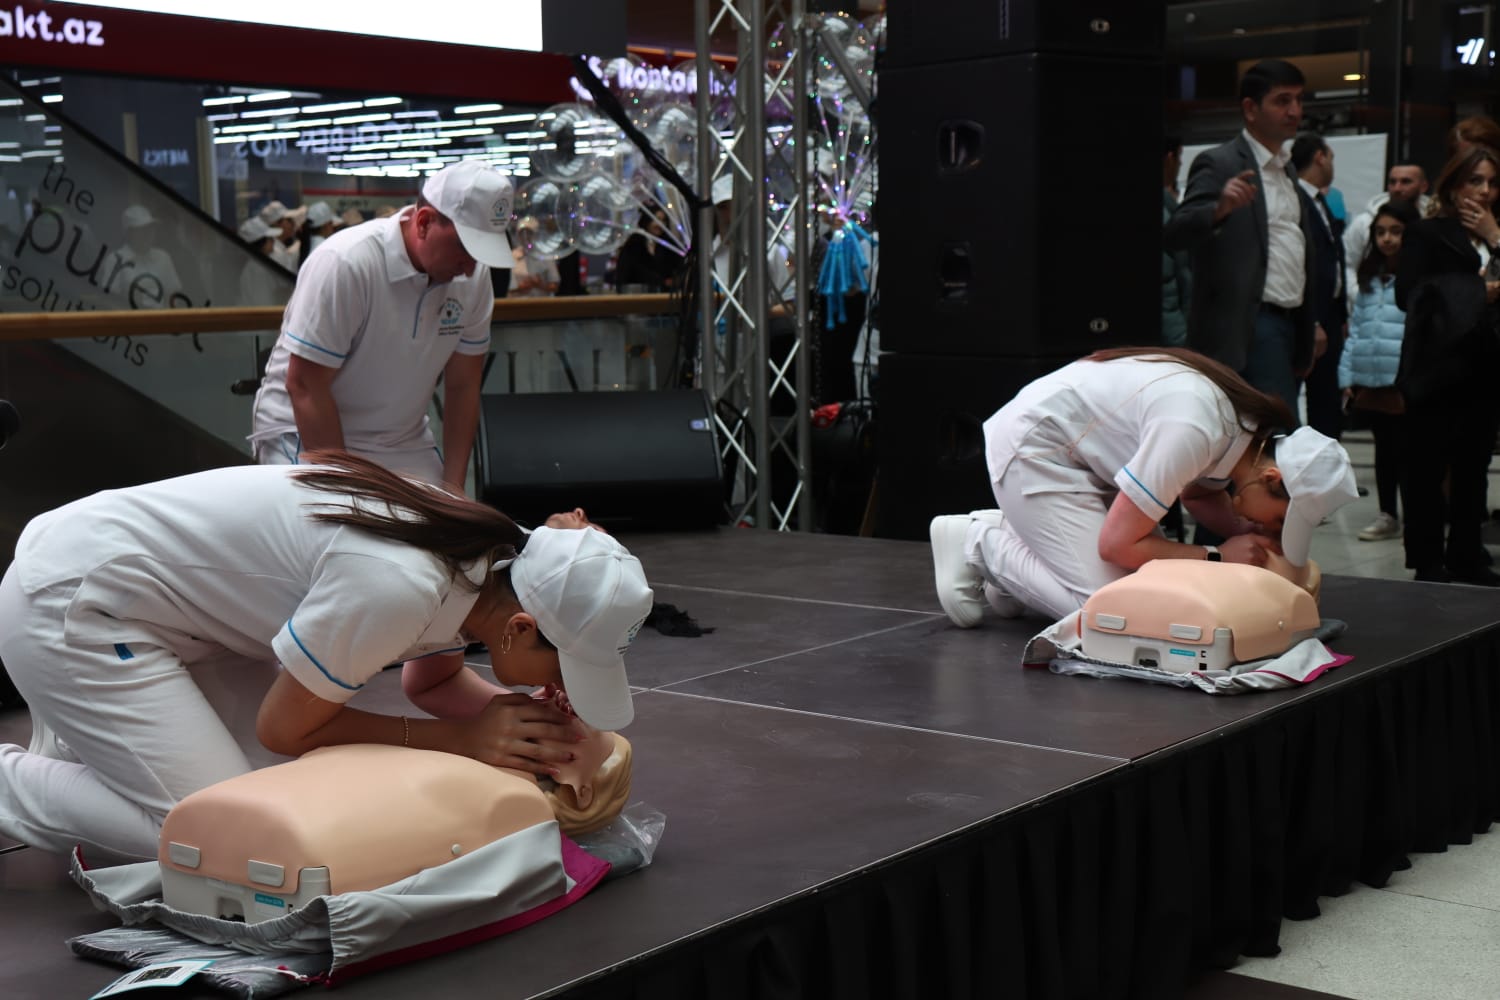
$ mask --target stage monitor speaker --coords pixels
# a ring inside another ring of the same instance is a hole
[[[695,390],[500,394],[482,396],[478,498],[527,525],[541,524],[549,514],[582,506],[592,520],[612,528],[706,527],[724,520],[724,486],[713,423],[706,394]]]
[[[1165,4],[1148,0],[975,0],[941,5],[941,9],[907,0],[893,0],[887,6],[887,31],[879,69],[926,65],[1021,52],[1067,52],[1095,55],[1128,55],[1159,57],[1163,49],[1165,33]]]
[[[882,72],[876,111],[881,142],[881,196],[876,208],[881,235],[880,322],[882,350],[929,354],[1029,357],[1078,356],[1098,348],[1159,341],[1161,216],[1160,63],[1030,54]]]
[[[882,353],[880,360],[877,400],[877,487],[876,534],[882,537],[927,540],[929,521],[938,514],[959,513],[995,506],[985,458],[982,423],[1032,380],[1064,364],[1064,360],[931,356]]]

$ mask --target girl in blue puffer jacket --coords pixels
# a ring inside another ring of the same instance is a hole
[[[1396,512],[1401,463],[1400,442],[1403,400],[1395,385],[1404,335],[1405,315],[1395,301],[1395,275],[1404,232],[1420,220],[1415,206],[1406,201],[1391,200],[1379,207],[1371,223],[1371,239],[1357,271],[1358,291],[1338,371],[1339,386],[1344,390],[1346,405],[1364,411],[1374,438],[1376,480],[1380,514],[1357,534],[1359,539],[1369,541],[1400,537],[1403,531]]]

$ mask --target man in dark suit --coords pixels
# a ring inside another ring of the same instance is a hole
[[[1342,395],[1338,383],[1338,367],[1347,330],[1347,304],[1342,220],[1335,219],[1323,195],[1334,179],[1333,151],[1321,136],[1308,134],[1298,137],[1292,146],[1291,163],[1298,175],[1298,187],[1313,203],[1314,226],[1308,243],[1313,263],[1313,278],[1308,287],[1308,300],[1317,328],[1315,334],[1325,340],[1327,348],[1317,359],[1306,379],[1306,407],[1308,425],[1337,441],[1343,429]]]
[[[1254,64],[1241,79],[1240,92],[1244,129],[1235,139],[1198,154],[1191,167],[1184,198],[1164,228],[1164,249],[1191,251],[1194,282],[1189,313],[1188,346],[1230,366],[1257,388],[1282,398],[1295,412],[1299,378],[1311,369],[1316,347],[1315,319],[1304,294],[1312,282],[1311,228],[1317,224],[1291,170],[1287,146],[1299,130],[1302,114],[1303,74],[1292,64],[1271,58]]]

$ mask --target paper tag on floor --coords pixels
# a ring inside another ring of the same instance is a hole
[[[181,985],[197,973],[213,963],[213,959],[200,960],[182,960],[157,963],[137,969],[121,977],[95,994],[89,1000],[115,995],[123,992],[150,987],[173,987]]]

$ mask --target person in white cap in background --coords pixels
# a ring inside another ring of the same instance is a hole
[[[513,258],[508,287],[508,297],[545,297],[555,294],[560,284],[560,273],[555,260],[548,260],[528,255],[527,251],[534,240],[538,224],[535,218],[528,217],[518,221],[512,254]]]
[[[271,255],[273,260],[288,270],[293,272],[297,271],[300,254],[300,242],[297,238],[297,230],[301,224],[302,210],[289,210],[280,200],[273,200],[262,207],[258,214],[260,219],[268,225],[278,229],[277,243]]]
[[[396,215],[336,232],[311,254],[299,275],[255,402],[251,439],[258,462],[295,465],[304,450],[343,449],[462,493],[479,418],[480,392],[494,302],[488,267],[510,267],[512,256],[507,234],[514,194],[510,179],[478,159],[458,162],[426,178],[417,203]],[[440,452],[426,416],[439,377],[443,383],[443,440]]]
[[[268,305],[279,304],[284,300],[283,281],[278,280],[277,272],[260,261],[247,259],[241,269],[238,282],[239,305]],[[280,229],[266,224],[258,215],[247,218],[237,230],[238,236],[245,245],[269,261],[276,247]]]
[[[634,718],[623,656],[653,605],[641,563],[613,538],[598,530],[540,527],[527,536],[502,513],[349,455],[325,452],[305,467],[237,466],[96,494],[37,517],[25,529],[0,587],[0,658],[29,705],[39,737],[31,751],[0,743],[0,835],[61,854],[78,845],[126,857],[155,858],[162,819],[184,795],[261,766],[323,746],[358,743],[407,746],[462,755],[495,765],[555,776],[584,732],[559,706],[496,685],[465,665],[462,651],[472,638],[486,642],[500,684],[562,688],[576,718],[597,730],[619,730]],[[395,661],[403,661],[401,688],[416,710],[411,715],[375,714],[348,704],[366,683]],[[214,686],[232,684],[244,692],[220,714],[213,706]]]
[[[1095,591],[1155,558],[1204,559],[1269,567],[1314,590],[1309,554],[1312,529],[1358,494],[1348,454],[1337,442],[1306,426],[1280,437],[1296,421],[1281,400],[1255,389],[1226,366],[1185,348],[1125,348],[1098,352],[1030,383],[984,424],[987,463],[999,509],[936,517],[929,526],[940,605],[957,626],[979,625],[986,603],[1006,618],[1033,610],[1057,619],[1078,610]],[[1217,547],[1167,540],[1158,523],[1178,498],[1197,521],[1227,540]]]
[[[342,221],[325,201],[319,201],[308,206],[306,217],[301,230],[299,241],[300,245],[299,268],[306,261],[307,257],[339,227]]]
[[[127,207],[121,215],[122,245],[113,253],[106,283],[106,291],[127,297],[131,308],[167,307],[169,296],[182,291],[182,282],[170,254],[158,244],[159,222],[146,207],[138,204]],[[143,276],[154,278],[161,288],[151,287]]]

